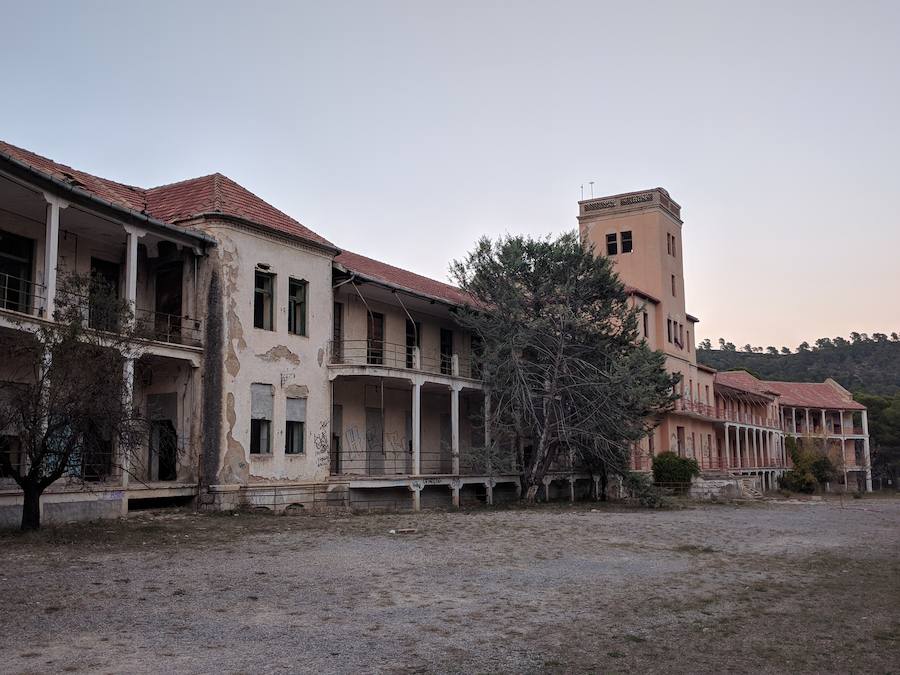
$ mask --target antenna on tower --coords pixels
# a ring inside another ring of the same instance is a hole
[[[580,187],[581,189],[581,199],[583,202],[584,198],[584,183],[582,183]]]
[[[589,181],[591,195],[591,199],[595,198],[594,197],[594,192],[593,188],[594,184],[594,181]]]

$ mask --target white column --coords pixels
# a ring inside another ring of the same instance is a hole
[[[724,445],[725,449],[724,456],[725,467],[719,467],[722,468],[730,468],[731,461],[730,458],[730,450],[729,429],[729,425],[725,423],[725,436]]]
[[[137,277],[137,250],[138,238],[145,233],[131,226],[126,226],[126,257],[125,276],[126,280],[125,291],[125,299],[129,303],[131,311],[135,312]]]
[[[742,449],[741,430],[741,426],[736,426],[736,463],[738,469],[742,468]]]
[[[460,450],[459,427],[459,390],[457,385],[451,385],[451,453],[452,473],[458,476],[460,471]]]
[[[805,432],[807,436],[811,433],[810,426],[810,417],[809,410],[807,407],[805,410]]]
[[[135,359],[132,357],[126,357],[123,362],[123,393],[122,391],[123,402],[130,418],[134,400],[134,387]],[[130,461],[133,448],[123,444],[119,449],[121,477],[121,484],[123,492],[121,506],[121,512],[123,516],[127,514],[128,508],[127,492],[129,483]]]
[[[754,428],[749,430],[752,440],[752,449],[754,466],[758,468],[760,465],[759,459],[758,436],[758,430]]]
[[[46,215],[44,258],[45,311],[44,318],[51,319],[54,315],[56,295],[58,259],[59,225],[60,210],[67,207],[68,203],[48,194],[43,193],[47,202]]]
[[[413,382],[412,393],[412,473],[417,476],[421,474],[421,382],[417,380]]]
[[[862,428],[864,436],[864,452],[865,472],[866,492],[872,492],[871,462],[870,455],[870,449],[868,432],[867,411],[863,410],[861,414]]]
[[[821,413],[821,427],[823,436],[827,437],[828,433],[827,434],[826,421],[826,412],[824,408]]]

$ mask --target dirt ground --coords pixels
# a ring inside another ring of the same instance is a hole
[[[676,510],[630,510],[587,505],[393,515],[337,516],[198,515],[188,511],[138,513],[123,521],[72,526],[28,535],[0,533],[0,672],[385,672],[599,672],[900,672],[900,498],[871,499],[801,503],[769,502],[744,506],[708,505]],[[417,528],[413,534],[389,534],[400,526]]]

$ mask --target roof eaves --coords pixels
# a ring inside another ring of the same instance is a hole
[[[290,233],[237,215],[216,211],[204,211],[174,219],[172,223],[186,222],[201,218],[214,218],[238,223],[267,234],[274,235],[301,242],[309,246],[337,256],[341,251],[337,247],[297,234]]]
[[[13,173],[25,173],[27,177],[48,183],[44,187],[60,190],[83,201],[131,218],[151,227],[171,233],[201,241],[207,245],[216,245],[216,240],[208,235],[178,227],[108,200],[79,187],[71,185],[54,177],[46,172],[0,151],[0,160],[8,163],[14,169]]]

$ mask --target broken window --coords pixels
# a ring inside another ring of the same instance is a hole
[[[286,421],[285,444],[285,454],[302,454],[304,451],[304,435],[306,412],[306,398],[286,398]]]
[[[440,328],[440,369],[442,374],[452,374],[453,335],[453,331],[449,329]]]
[[[265,330],[273,330],[273,301],[274,275],[256,270],[255,275],[254,306],[254,327]]]
[[[32,269],[34,245],[34,240],[5,232],[0,232],[0,308],[22,312],[30,311],[33,303]]]
[[[251,431],[250,454],[271,454],[271,428],[273,408],[273,389],[271,385],[253,383],[251,387]]]
[[[11,470],[5,469],[6,464],[0,459],[0,478],[11,478],[17,473],[22,472],[22,458],[20,442],[18,436],[8,435],[0,435],[0,455],[3,455],[9,463]]]
[[[307,336],[307,292],[308,284],[305,280],[289,279],[288,300],[288,329],[290,333],[303,336]]]
[[[632,231],[623,231],[621,234],[621,251],[623,254],[627,253],[631,253],[633,249]]]
[[[617,254],[617,237],[616,233],[610,233],[606,235],[606,249],[607,255],[613,256]]]

